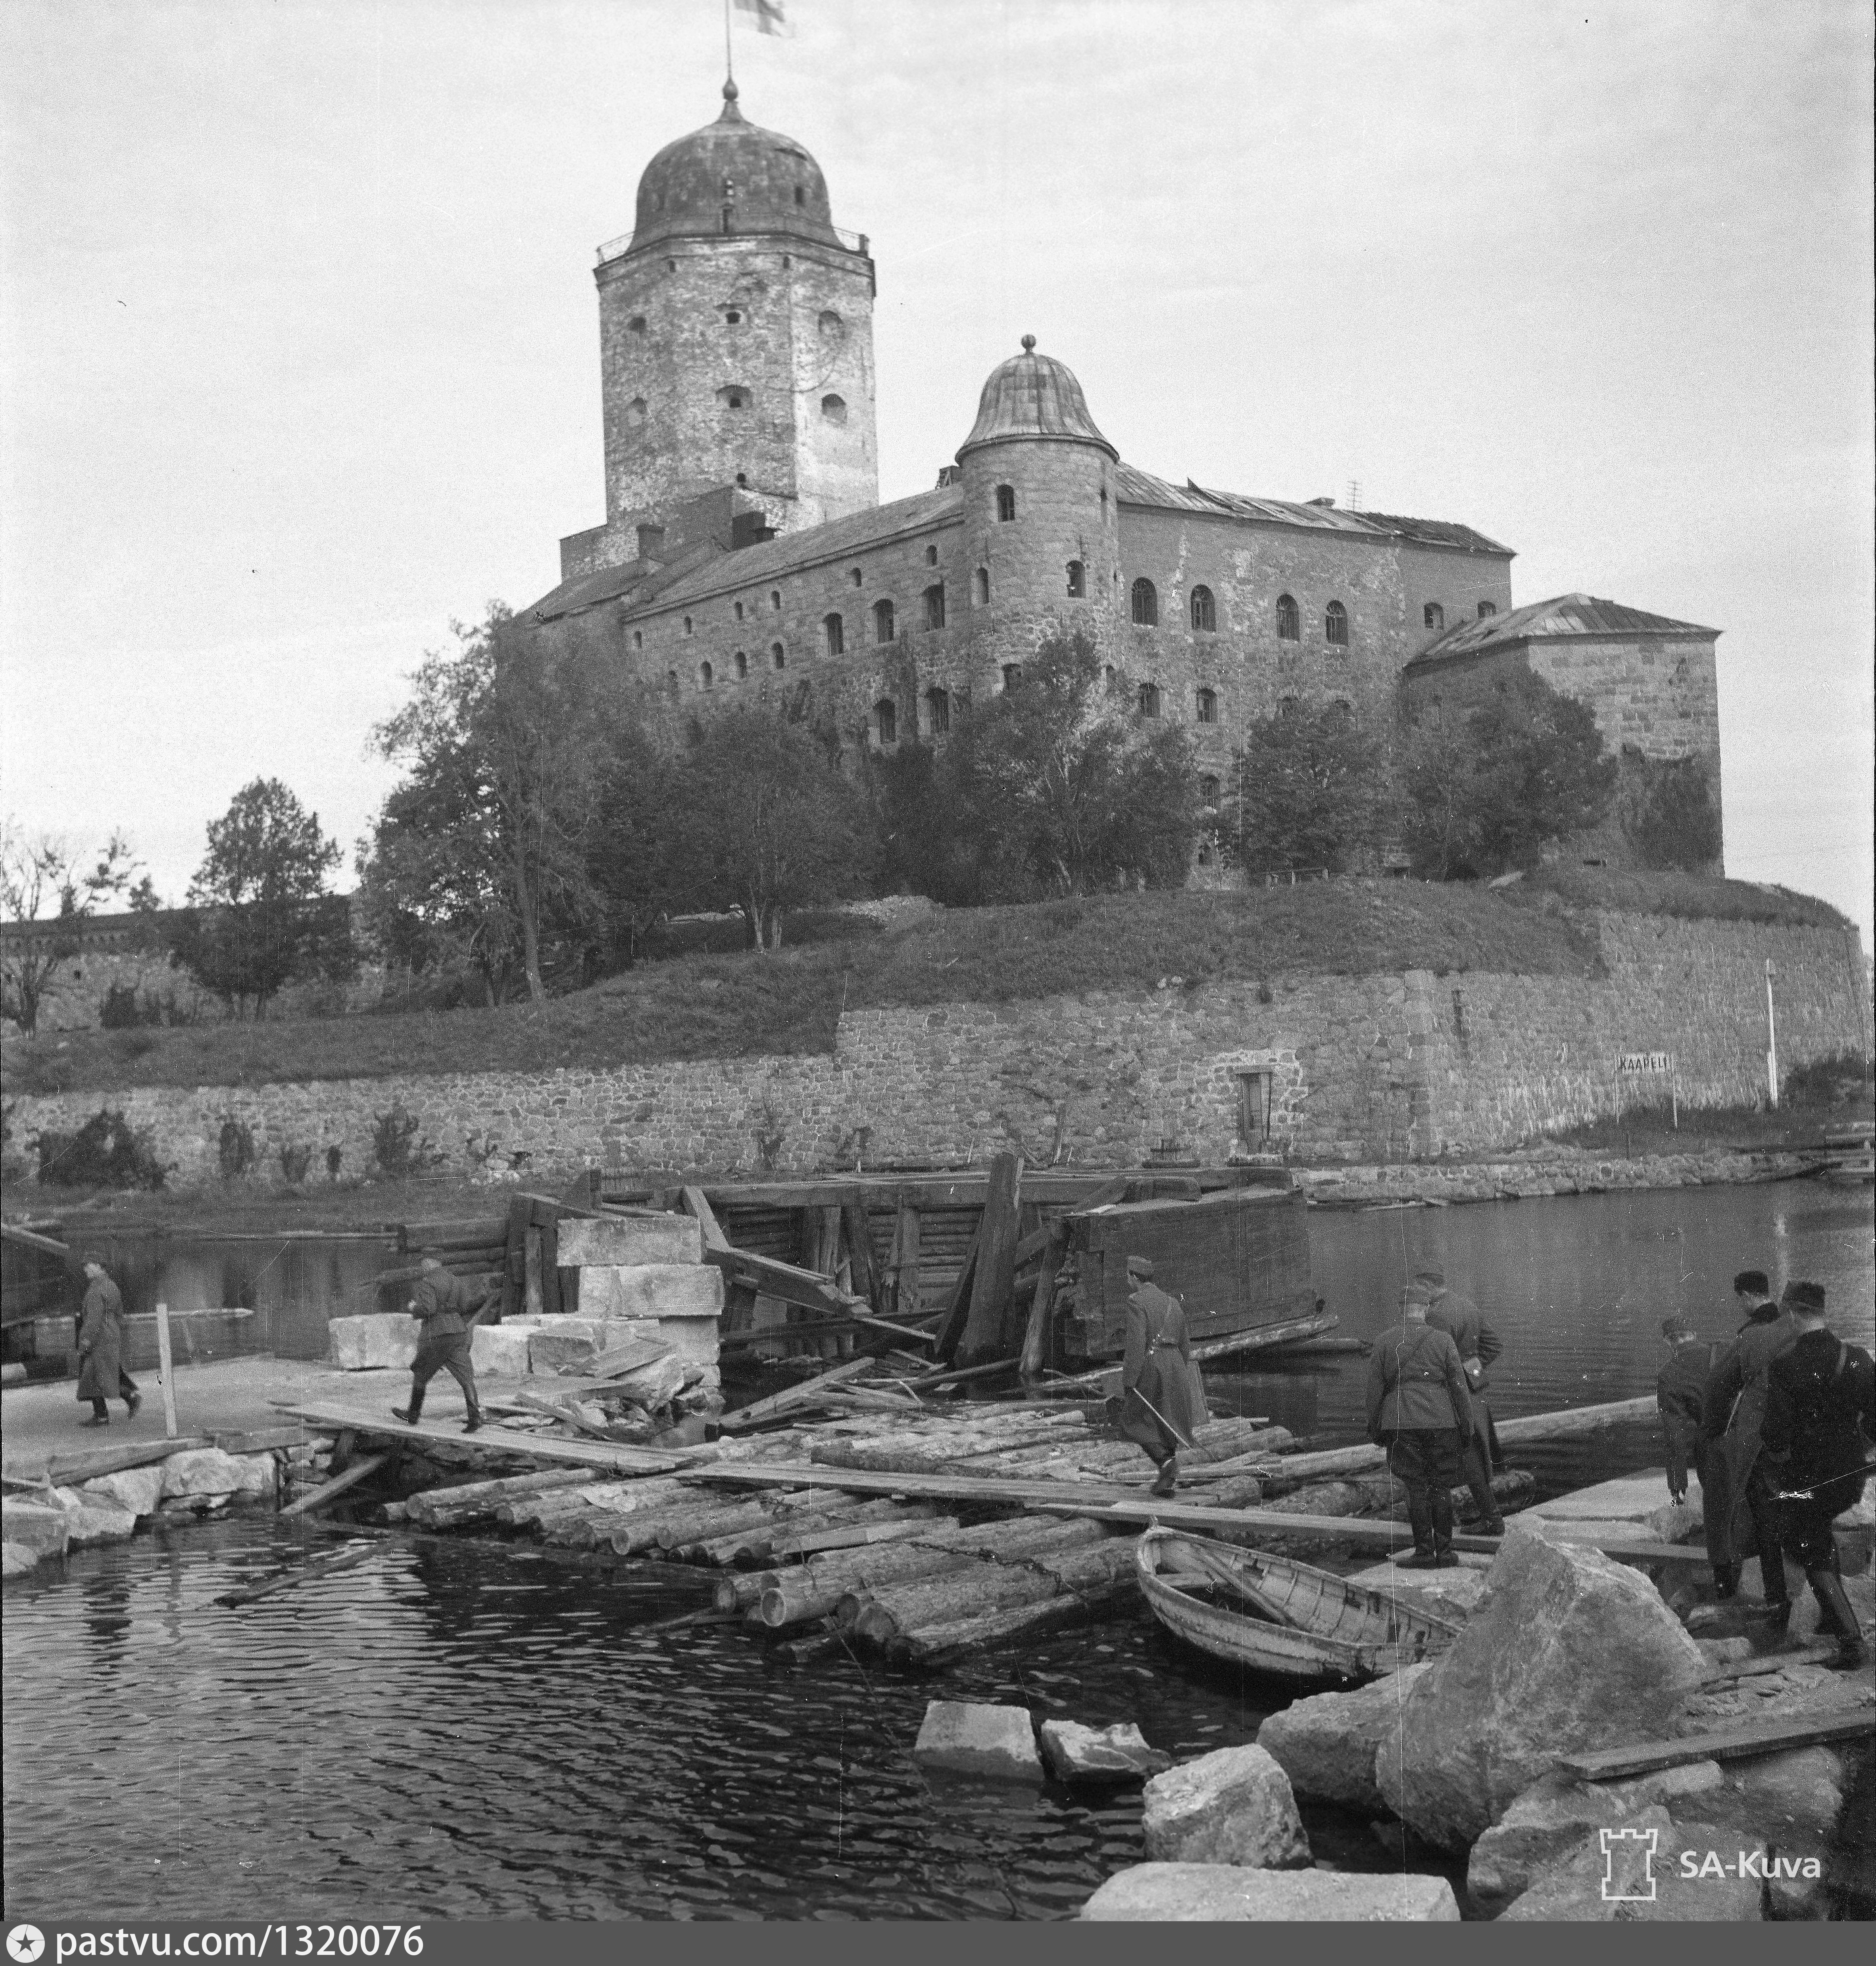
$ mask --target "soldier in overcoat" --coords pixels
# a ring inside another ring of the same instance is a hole
[[[420,1278],[407,1310],[421,1322],[418,1346],[412,1367],[412,1386],[408,1407],[392,1409],[396,1416],[414,1425],[420,1420],[428,1381],[440,1371],[447,1371],[462,1387],[469,1414],[463,1432],[472,1434],[481,1427],[481,1413],[471,1357],[470,1329],[483,1307],[473,1302],[469,1288],[433,1256],[421,1259]]]
[[[1426,1286],[1429,1294],[1428,1326],[1451,1336],[1461,1356],[1471,1400],[1473,1426],[1462,1458],[1461,1474],[1480,1516],[1480,1533],[1502,1536],[1505,1527],[1490,1487],[1496,1445],[1490,1409],[1483,1395],[1490,1382],[1487,1370],[1503,1353],[1503,1344],[1477,1304],[1448,1287],[1442,1271],[1432,1268],[1416,1272],[1414,1281]]]
[[[1159,1468],[1151,1493],[1170,1496],[1177,1489],[1178,1449],[1193,1446],[1197,1419],[1194,1409],[1194,1372],[1183,1307],[1180,1301],[1152,1284],[1153,1265],[1145,1257],[1129,1257],[1126,1265],[1130,1285],[1122,1375],[1122,1403],[1119,1425],[1122,1433],[1140,1445]]]
[[[1759,1560],[1764,1603],[1774,1624],[1781,1628],[1789,1622],[1790,1605],[1772,1491],[1760,1463],[1761,1428],[1767,1395],[1767,1373],[1772,1361],[1790,1347],[1798,1334],[1791,1318],[1782,1305],[1778,1315],[1768,1321],[1755,1311],[1715,1361],[1701,1398],[1703,1439],[1718,1444],[1730,1529],[1729,1558],[1736,1578],[1742,1542],[1738,1504],[1742,1502],[1749,1515],[1752,1539]]]
[[[1424,1284],[1413,1284],[1403,1294],[1403,1325],[1377,1340],[1371,1352],[1367,1387],[1367,1436],[1387,1450],[1390,1469],[1406,1485],[1415,1548],[1403,1567],[1429,1568],[1454,1566],[1451,1489],[1461,1478],[1461,1456],[1474,1429],[1469,1390],[1460,1354],[1451,1336],[1428,1323],[1429,1294]]]
[[[109,1424],[108,1400],[121,1396],[126,1402],[128,1416],[134,1417],[141,1404],[139,1390],[123,1368],[122,1356],[126,1326],[121,1293],[97,1255],[87,1253],[82,1265],[88,1282],[82,1301],[78,1343],[81,1365],[76,1395],[81,1403],[89,1401],[93,1413],[83,1425],[102,1427]]]

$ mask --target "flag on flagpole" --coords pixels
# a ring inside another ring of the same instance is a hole
[[[792,30],[786,18],[783,0],[734,0],[738,9],[754,18],[759,34],[792,38]]]

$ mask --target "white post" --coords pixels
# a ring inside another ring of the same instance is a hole
[[[1767,1066],[1769,1102],[1771,1110],[1777,1110],[1779,1102],[1779,1088],[1772,984],[1774,972],[1773,962],[1768,958],[1765,962],[1768,1035]]]
[[[1671,1059],[1671,1097],[1673,1130],[1677,1130],[1677,1093],[1678,1087],[1677,1057]]]
[[[168,1309],[166,1303],[160,1302],[156,1306],[157,1331],[165,1419],[166,1438],[175,1439],[178,1433]]]

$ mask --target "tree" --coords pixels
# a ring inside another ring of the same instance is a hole
[[[702,731],[686,762],[683,802],[698,898],[741,911],[752,948],[780,948],[786,911],[851,895],[864,887],[873,851],[861,794],[841,772],[825,746],[806,729],[753,708],[741,708],[716,717]]]
[[[257,1019],[283,984],[314,972],[334,977],[347,973],[354,964],[347,906],[325,892],[326,878],[341,859],[339,849],[282,781],[256,778],[237,792],[224,816],[208,824],[207,852],[189,889],[189,907],[177,925],[173,946],[177,960],[202,985],[243,1013],[251,1000]]]
[[[1380,756],[1345,706],[1332,704],[1253,720],[1247,727],[1244,744],[1235,758],[1220,811],[1220,841],[1227,856],[1250,872],[1318,869],[1342,873],[1358,849],[1374,844],[1379,829]]]
[[[1434,878],[1479,878],[1535,865],[1545,841],[1595,827],[1606,814],[1615,788],[1619,767],[1605,749],[1588,707],[1560,694],[1529,670],[1519,669],[1464,713],[1437,728],[1423,722],[1404,744],[1402,772],[1403,840],[1416,872]]]
[[[34,1034],[44,998],[59,966],[74,956],[79,946],[73,925],[113,901],[125,900],[134,911],[148,912],[159,905],[153,887],[124,834],[114,830],[90,870],[80,872],[80,856],[66,842],[50,833],[29,836],[15,819],[0,821],[0,918],[8,927],[0,943],[0,1015],[12,1019],[29,1035]]]
[[[1705,872],[1720,860],[1723,848],[1722,821],[1706,764],[1697,757],[1649,760],[1635,747],[1625,746],[1620,762],[1622,782],[1619,801],[1623,830],[1643,865],[1652,869]]]

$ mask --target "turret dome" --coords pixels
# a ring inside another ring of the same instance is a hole
[[[961,462],[967,453],[987,443],[1015,440],[1073,441],[1093,444],[1118,462],[1118,453],[1092,421],[1080,382],[1064,363],[1035,352],[1035,336],[1024,335],[1022,353],[1006,361],[993,371],[983,388],[976,422],[956,456]]]
[[[813,158],[794,140],[746,122],[739,109],[737,87],[732,79],[724,85],[724,109],[717,121],[666,146],[654,156],[642,174],[638,192],[633,250],[670,237],[786,232],[837,246],[825,178]]]

